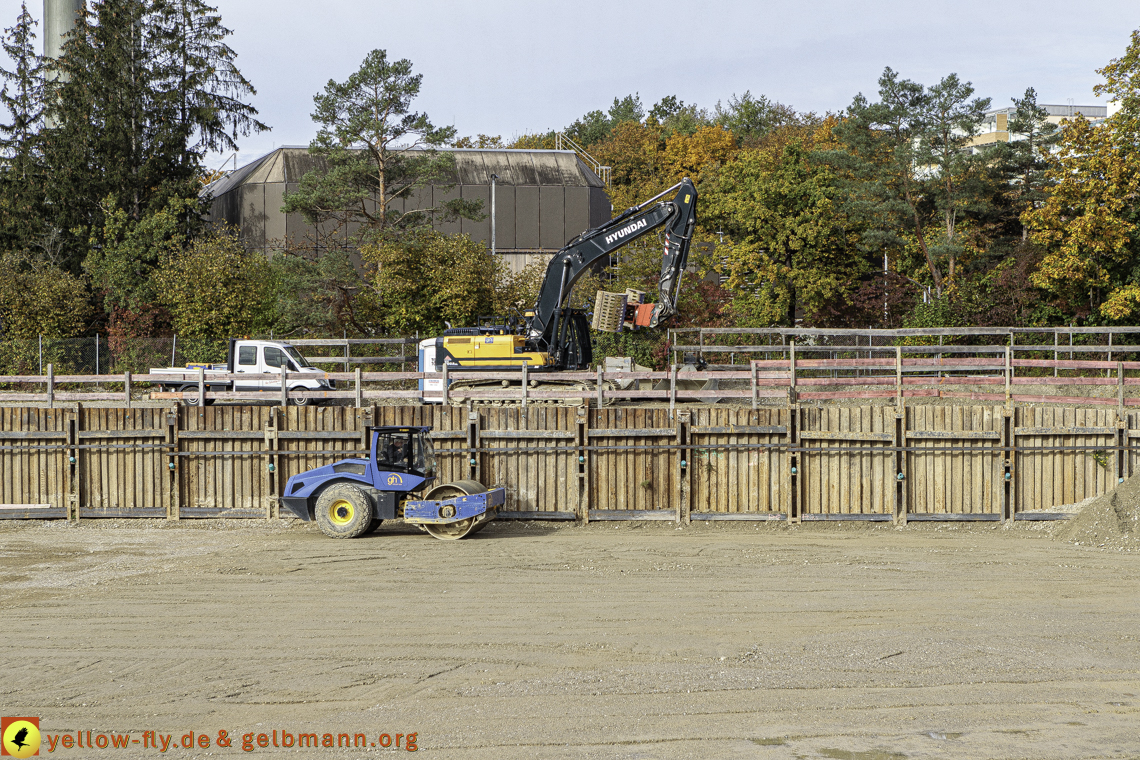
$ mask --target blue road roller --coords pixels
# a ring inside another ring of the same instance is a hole
[[[367,459],[347,459],[295,475],[287,482],[281,505],[302,520],[315,521],[325,535],[335,538],[356,538],[376,530],[384,520],[403,519],[441,540],[457,540],[476,533],[492,520],[505,499],[505,488],[488,489],[474,480],[461,480],[446,484],[434,484],[437,470],[429,427],[409,426],[372,427],[370,452]],[[422,499],[410,498],[422,489]]]

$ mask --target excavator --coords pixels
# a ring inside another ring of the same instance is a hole
[[[525,363],[534,383],[538,373],[588,369],[592,366],[591,325],[584,310],[567,306],[574,287],[584,273],[608,265],[611,254],[644,236],[663,229],[664,248],[656,303],[642,303],[642,294],[630,290],[624,295],[600,292],[594,308],[593,329],[617,332],[625,326],[653,328],[675,312],[695,226],[697,191],[689,177],[674,186],[571,240],[550,261],[534,308],[496,324],[448,329],[434,341],[434,369],[441,373],[446,362],[453,387],[478,387],[486,382],[462,380],[461,371],[520,370]]]

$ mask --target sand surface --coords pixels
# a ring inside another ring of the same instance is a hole
[[[309,524],[260,521],[98,521],[0,524],[4,715],[39,715],[45,734],[76,732],[182,737],[226,730],[235,741],[229,748],[169,749],[165,757],[238,757],[242,734],[364,733],[368,747],[351,749],[252,748],[251,756],[369,758],[408,753],[370,743],[414,731],[419,754],[433,758],[821,758],[864,760],[919,758],[1115,758],[1140,756],[1140,546],[1118,518],[1110,541],[1098,533],[1116,509],[1098,501],[1069,524],[965,525],[769,524],[593,524],[589,526],[496,523],[470,541],[442,542],[397,524],[354,542],[326,539]],[[155,757],[165,754],[139,744],[118,750],[42,748],[40,757]]]

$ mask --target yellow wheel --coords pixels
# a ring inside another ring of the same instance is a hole
[[[328,519],[334,524],[338,526],[344,526],[351,523],[354,515],[354,507],[352,503],[345,499],[338,499],[328,507]]]
[[[338,538],[354,538],[367,533],[372,523],[373,507],[370,497],[359,487],[349,483],[335,483],[322,491],[315,505],[315,519],[322,532],[331,537]]]

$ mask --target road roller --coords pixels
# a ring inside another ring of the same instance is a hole
[[[282,507],[302,520],[314,521],[325,535],[335,538],[355,538],[375,531],[385,520],[403,519],[441,540],[457,540],[476,533],[492,520],[505,499],[504,488],[488,489],[475,480],[461,480],[445,484],[435,484],[437,470],[429,427],[409,426],[372,427],[368,459],[348,459],[291,476],[279,501]]]

